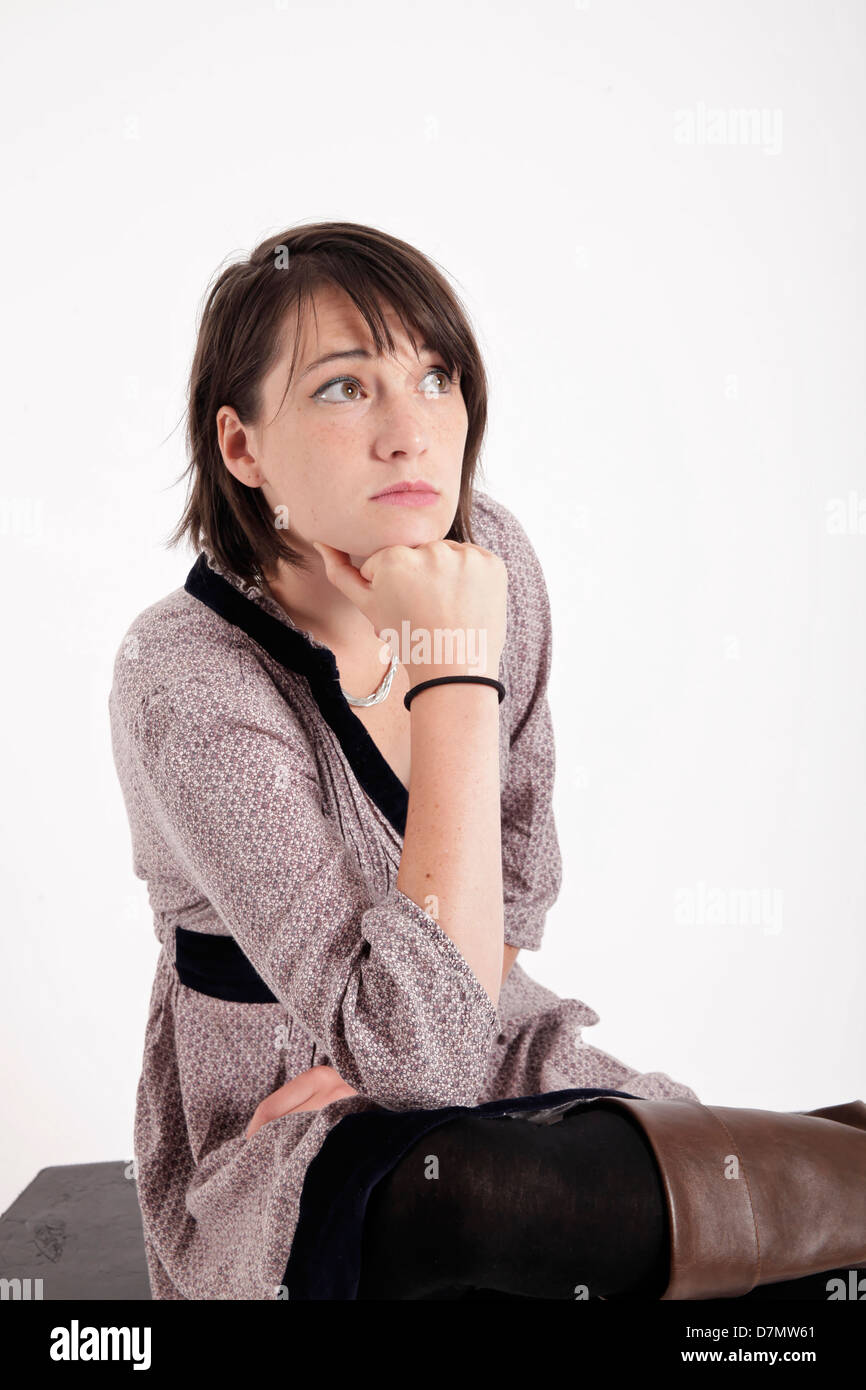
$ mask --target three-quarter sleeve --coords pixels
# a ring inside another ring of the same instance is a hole
[[[461,952],[439,923],[394,884],[384,895],[374,893],[353,852],[325,809],[314,751],[299,718],[249,653],[240,652],[240,680],[199,674],[176,678],[141,698],[131,727],[131,744],[144,797],[161,834],[186,875],[208,900],[273,994],[314,1037],[343,1079],[360,1092],[393,1109],[476,1103],[500,1022],[499,1012]]]
[[[511,719],[509,761],[502,798],[502,840],[505,943],[523,949],[538,950],[542,943],[547,911],[557,898],[561,887],[562,863],[553,810],[555,763],[554,734],[547,693],[552,657],[552,627],[549,597],[540,562],[521,524],[509,512],[503,551],[509,573],[506,678],[510,685]]]

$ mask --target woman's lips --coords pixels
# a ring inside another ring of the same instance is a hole
[[[391,505],[399,505],[415,507],[421,507],[433,504],[438,500],[439,494],[433,491],[425,490],[403,490],[394,492],[384,493],[372,498],[375,502]]]

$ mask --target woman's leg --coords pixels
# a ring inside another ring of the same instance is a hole
[[[553,1125],[536,1124],[521,1118],[460,1115],[423,1137],[372,1190],[365,1217],[358,1299],[421,1299],[459,1297],[468,1290],[485,1289],[536,1299],[580,1299],[629,1290],[657,1298],[665,1285],[668,1263],[667,1210],[655,1158],[639,1127],[627,1115],[607,1110],[574,1111]]]

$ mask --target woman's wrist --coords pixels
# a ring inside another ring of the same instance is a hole
[[[473,664],[468,662],[442,663],[405,663],[404,665],[411,688],[430,680],[456,676],[475,676],[498,680],[501,657],[498,653],[494,659]]]
[[[465,686],[469,685],[485,687],[493,689],[497,695],[498,702],[501,703],[505,696],[505,686],[495,678],[475,675],[456,675],[433,678],[413,686],[404,696],[404,704],[407,709],[411,709],[413,703],[418,694],[423,692],[430,688],[440,688],[453,685]]]

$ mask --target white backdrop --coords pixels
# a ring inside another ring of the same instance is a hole
[[[541,953],[520,960],[542,983],[592,1004],[603,1020],[584,1037],[641,1070],[664,1070],[712,1103],[796,1110],[865,1096],[866,524],[862,131],[866,10],[861,0],[659,0],[519,0],[220,3],[32,5],[6,0],[3,21],[3,386],[2,556],[7,666],[3,684],[4,798],[3,1142],[0,1209],[45,1165],[127,1158],[156,944],[111,756],[107,707],[113,657],[133,616],[182,583],[194,556],[163,544],[183,505],[182,412],[197,309],[218,266],[288,225],[317,218],[370,222],[419,246],[449,272],[471,315],[492,377],[491,417],[482,484],[520,516],[542,560],[553,605],[558,828],[566,869]]]

